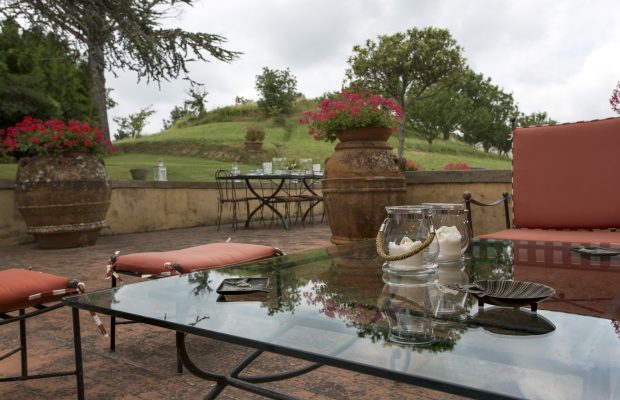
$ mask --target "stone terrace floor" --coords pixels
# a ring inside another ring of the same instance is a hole
[[[81,310],[81,326],[86,395],[86,399],[192,399],[204,397],[214,383],[196,378],[188,372],[176,374],[174,333],[164,329],[140,324],[123,325],[118,328],[117,349],[114,353],[108,350],[108,340],[100,335],[88,313]],[[74,249],[48,250],[38,249],[34,243],[4,247],[0,247],[0,269],[31,267],[35,270],[77,278],[85,283],[87,290],[109,288],[109,281],[105,279],[105,266],[110,255],[117,250],[127,253],[170,250],[226,240],[230,236],[234,242],[245,242],[277,246],[287,254],[330,245],[329,241],[330,231],[324,223],[311,226],[295,226],[289,232],[281,228],[240,229],[235,232],[227,226],[218,231],[212,226],[100,237],[95,246]],[[290,380],[265,384],[265,386],[302,399],[453,399],[457,397],[362,374],[329,367],[322,367],[310,373]],[[44,372],[59,366],[73,367],[73,352],[70,310],[62,308],[28,322],[29,367],[31,372]],[[0,383],[0,400],[52,399],[76,399],[75,376],[16,382]],[[206,338],[194,337],[187,340],[193,355],[211,369],[223,372],[250,353],[251,349]],[[255,374],[294,369],[305,362],[276,354],[263,354],[246,372]],[[18,341],[17,325],[0,327],[0,354],[16,346]],[[19,355],[14,355],[0,362],[0,377],[17,374],[19,370]],[[218,397],[224,399],[258,399],[263,397],[229,387]],[[108,318],[103,317],[104,323],[109,327]]]

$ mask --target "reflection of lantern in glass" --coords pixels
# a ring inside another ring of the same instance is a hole
[[[384,273],[384,282],[386,282],[379,301],[380,308],[389,325],[388,339],[394,342],[404,344],[422,345],[430,343],[434,340],[432,314],[437,293],[437,274],[428,275],[421,277],[407,276],[395,277]]]
[[[466,317],[466,302],[467,294],[456,290],[451,289],[447,286],[454,284],[461,285],[469,283],[469,278],[465,271],[463,261],[458,261],[451,263],[445,263],[440,266],[438,270],[438,294],[437,301],[435,305],[434,314],[438,319],[461,320]]]
[[[154,166],[154,180],[157,181],[167,181],[167,171],[165,166],[163,160],[159,159]]]
[[[439,249],[436,240],[433,240],[433,228],[431,222],[431,211],[430,207],[412,206],[390,206],[386,208],[388,216],[380,228],[379,235],[378,248],[379,255],[385,260],[384,271],[397,274],[433,274],[437,268],[437,258]],[[382,250],[379,246],[383,245]]]
[[[463,204],[433,203],[423,203],[423,206],[427,206],[432,208],[432,219],[439,245],[439,250],[438,263],[453,262],[461,259],[469,244],[470,236],[467,211]]]

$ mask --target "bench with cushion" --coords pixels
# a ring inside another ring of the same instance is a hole
[[[121,255],[115,254],[107,268],[107,273],[112,281],[112,287],[116,286],[121,274],[137,276],[144,278],[159,278],[202,270],[234,265],[281,255],[284,254],[276,247],[243,243],[211,243],[177,250],[160,252],[149,252]],[[134,322],[130,321],[117,322],[115,317],[111,317],[110,338],[110,350],[115,351],[116,325]],[[179,372],[182,367],[178,364]]]
[[[490,234],[480,235],[481,238],[516,240],[527,240],[607,245],[611,243],[620,243],[620,212],[620,117],[601,120],[513,129],[513,149],[512,188],[513,224],[512,228]]]
[[[0,382],[18,381],[71,375],[75,375],[77,380],[77,399],[84,399],[84,392],[81,349],[79,345],[75,346],[75,370],[51,372],[38,374],[29,373],[28,368],[26,320],[61,307],[62,303],[58,302],[62,297],[80,292],[79,281],[65,277],[22,269],[9,269],[0,271],[0,326],[12,323],[19,323],[19,346],[3,355],[0,355],[0,361],[16,353],[21,353],[21,372],[18,376],[4,377],[0,378]],[[74,337],[79,337],[79,318],[77,314],[77,309],[74,309],[73,321]],[[45,305],[49,303],[56,303],[51,305]]]

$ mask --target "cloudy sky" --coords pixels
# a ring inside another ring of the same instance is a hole
[[[244,53],[239,59],[229,64],[217,61],[190,64],[191,78],[205,84],[209,109],[234,103],[236,95],[256,100],[255,79],[264,66],[274,69],[290,69],[297,79],[299,91],[311,98],[340,88],[353,46],[382,35],[431,26],[448,29],[463,49],[468,65],[477,72],[491,78],[493,83],[512,93],[522,112],[546,111],[555,121],[568,122],[615,116],[607,102],[620,76],[620,0],[268,0],[198,0],[194,7],[183,7],[179,15],[165,21],[167,26],[218,34],[227,38],[226,48]],[[135,73],[119,72],[117,77],[107,73],[108,84],[118,105],[110,113],[111,117],[128,115],[150,105],[158,112],[150,118],[146,133],[159,132],[171,109],[186,99],[189,86],[183,79],[157,84],[137,83]]]

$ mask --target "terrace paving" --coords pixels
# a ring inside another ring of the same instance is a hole
[[[108,340],[100,335],[88,313],[81,311],[81,325],[86,394],[87,399],[187,399],[202,398],[214,384],[187,373],[176,374],[175,338],[173,333],[164,329],[140,324],[120,326],[116,352],[108,351]],[[100,237],[95,246],[71,249],[51,250],[40,249],[33,243],[0,248],[0,269],[31,267],[35,270],[73,277],[83,281],[89,291],[109,287],[109,281],[105,279],[105,266],[110,255],[117,250],[127,253],[170,250],[226,240],[230,236],[232,241],[272,245],[290,253],[329,245],[329,229],[324,223],[311,226],[295,226],[289,232],[281,228],[241,229],[235,232],[229,227],[224,227],[218,232],[215,226],[210,226]],[[331,367],[322,367],[310,373],[290,380],[265,384],[265,386],[302,399],[454,399],[458,397]],[[29,367],[31,372],[45,372],[55,367],[73,367],[73,356],[70,310],[62,308],[28,322]],[[0,400],[51,399],[76,399],[75,376],[17,382],[0,383]],[[192,337],[188,341],[191,352],[209,368],[223,372],[250,353],[251,349],[206,338]],[[303,365],[304,361],[273,354],[263,354],[247,371],[256,374],[277,370],[289,370]],[[0,330],[0,354],[16,346],[18,341],[18,326],[3,326]],[[18,374],[20,357],[15,355],[0,362],[0,377]],[[261,399],[262,397],[228,387],[220,396],[221,399]],[[126,285],[138,279],[126,279]],[[104,323],[109,327],[108,319],[104,317]]]

